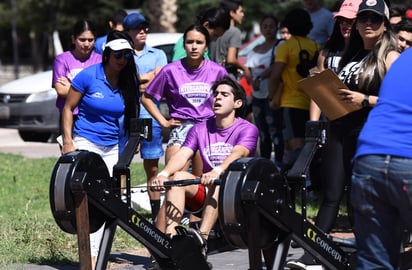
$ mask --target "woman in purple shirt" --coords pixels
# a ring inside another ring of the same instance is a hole
[[[77,74],[85,68],[94,64],[102,62],[102,56],[99,54],[93,51],[96,34],[93,23],[87,20],[81,20],[76,22],[73,28],[73,32],[71,37],[72,45],[72,49],[56,56],[53,66],[53,71],[52,86],[56,89],[58,96],[56,103],[56,107],[62,112],[72,81]],[[76,117],[78,112],[77,109],[73,112]]]
[[[150,114],[164,127],[171,128],[170,138],[168,142],[165,157],[166,164],[172,155],[177,152],[185,139],[188,131],[195,123],[201,122],[214,116],[212,109],[213,95],[211,88],[212,84],[217,80],[224,78],[227,74],[226,70],[220,65],[204,58],[204,52],[208,47],[210,40],[209,34],[206,28],[201,25],[191,25],[185,32],[183,38],[187,57],[164,66],[147,88],[142,98],[142,103]],[[170,119],[166,119],[161,113],[151,98],[153,98],[159,101],[163,98],[166,98],[169,109]],[[192,165],[193,172],[199,175],[202,171],[200,158],[197,154]]]

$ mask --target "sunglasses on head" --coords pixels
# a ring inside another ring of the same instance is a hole
[[[133,57],[133,53],[130,51],[112,51],[113,55],[116,59],[121,59],[123,57],[127,60],[131,59]]]
[[[383,16],[380,15],[376,13],[370,12],[371,13],[366,12],[358,15],[358,22],[363,23],[365,23],[369,21],[373,24],[378,24],[382,23],[384,19]]]

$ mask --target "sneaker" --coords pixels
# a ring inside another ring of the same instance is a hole
[[[157,261],[151,256],[150,258],[150,262],[147,268],[147,270],[161,270],[161,269]]]
[[[207,242],[203,236],[199,231],[192,228],[188,228],[187,230],[187,234],[192,237],[193,237],[196,243],[197,243],[201,250],[202,255],[206,258],[207,256]]]
[[[322,269],[321,266],[316,260],[313,256],[308,253],[305,252],[301,257],[296,260],[292,260],[287,262],[286,266],[291,269],[298,269],[305,270],[309,268],[309,265],[310,266],[320,266],[319,270],[320,269]],[[314,268],[312,267],[310,267],[310,268]]]

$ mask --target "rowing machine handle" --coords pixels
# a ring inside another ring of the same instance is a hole
[[[196,179],[175,180],[172,180],[163,182],[163,186],[165,187],[178,186],[186,186],[190,185],[201,184],[201,182],[200,178],[196,178]],[[220,185],[221,181],[220,179],[216,179],[212,181],[214,185]]]

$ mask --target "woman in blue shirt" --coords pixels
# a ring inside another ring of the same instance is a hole
[[[113,31],[108,34],[107,42],[104,49],[102,63],[93,65],[80,72],[72,82],[62,113],[63,141],[62,154],[77,150],[86,150],[100,154],[112,176],[113,166],[118,162],[119,124],[119,117],[125,116],[124,124],[125,132],[129,131],[130,119],[136,117],[137,113],[138,93],[139,86],[133,54],[133,42],[126,32]],[[98,254],[104,226],[90,236],[92,263],[94,265]],[[77,119],[73,124],[73,111],[77,106],[79,110]]]

